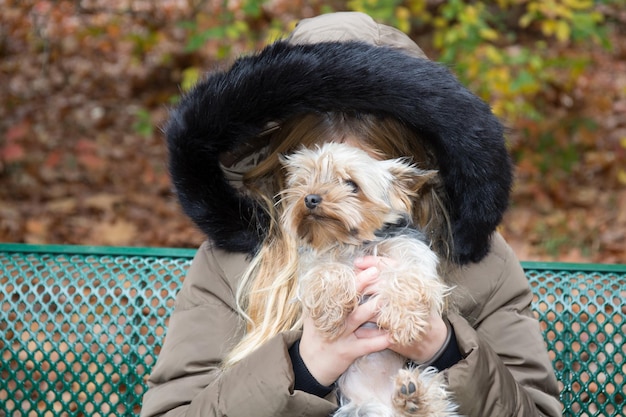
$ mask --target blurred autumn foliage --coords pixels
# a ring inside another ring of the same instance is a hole
[[[195,247],[204,239],[180,211],[169,182],[161,128],[167,117],[168,107],[205,72],[284,35],[301,18],[335,10],[361,10],[410,34],[432,59],[448,64],[464,83],[491,104],[510,129],[508,138],[517,166],[517,180],[510,209],[500,229],[522,259],[626,263],[626,6],[624,0],[499,0],[495,1],[387,0],[310,1],[298,0],[161,0],[76,0],[68,1],[0,0],[0,241],[102,245]]]

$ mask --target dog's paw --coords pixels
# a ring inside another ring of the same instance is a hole
[[[456,411],[458,407],[450,399],[441,375],[432,367],[424,368],[417,367],[413,368],[400,370],[395,378],[395,387],[394,394],[392,399],[394,408],[398,416],[407,417],[430,417],[457,416]]]
[[[323,308],[310,311],[309,313],[313,321],[315,328],[329,340],[333,340],[340,336],[344,332],[346,325],[345,321],[347,316],[353,311],[357,304],[356,302],[350,305],[327,305]]]
[[[392,399],[394,407],[399,415],[413,417],[424,416],[425,407],[423,395],[424,391],[422,384],[417,375],[407,370],[401,370],[397,375],[395,381],[395,387],[393,399]]]
[[[335,263],[326,263],[312,268],[301,280],[299,294],[304,309],[312,319],[316,328],[330,340],[337,338],[345,330],[345,321],[347,317],[358,305],[359,300],[356,288],[353,268],[343,264]]]
[[[407,345],[423,337],[426,332],[429,328],[430,311],[427,306],[415,303],[408,306],[406,304],[399,306],[391,302],[387,302],[381,307],[377,321],[380,328],[389,330],[391,340],[395,343],[403,345]]]

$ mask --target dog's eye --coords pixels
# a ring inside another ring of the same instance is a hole
[[[354,193],[355,193],[359,191],[359,188],[357,184],[353,181],[348,179],[349,180],[344,180],[344,184],[350,187]]]

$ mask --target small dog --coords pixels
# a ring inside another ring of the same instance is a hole
[[[357,294],[353,261],[357,256],[374,255],[394,260],[393,264],[381,269],[379,277],[382,286],[376,297],[380,306],[376,326],[389,330],[393,343],[408,344],[420,338],[427,330],[429,316],[432,312],[441,313],[448,288],[438,277],[436,256],[425,242],[423,234],[411,227],[412,202],[420,190],[437,172],[418,169],[403,159],[377,160],[361,149],[338,143],[328,143],[312,149],[302,149],[280,159],[287,173],[286,188],[280,196],[285,208],[281,220],[284,229],[298,240],[300,254],[299,299],[317,328],[331,340],[341,334],[346,317],[366,298]],[[406,367],[407,359],[389,349],[359,358],[337,381],[340,407],[334,416],[345,417],[387,416],[392,417],[426,417],[455,416],[456,407],[450,399],[441,375],[435,368]]]

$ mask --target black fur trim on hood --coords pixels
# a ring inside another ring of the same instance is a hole
[[[269,219],[253,202],[230,185],[220,167],[219,156],[240,146],[261,133],[269,122],[280,121],[294,115],[314,111],[359,112],[393,116],[407,124],[433,146],[447,193],[453,229],[455,258],[461,264],[480,261],[489,250],[490,238],[506,210],[512,181],[512,164],[505,145],[502,125],[492,113],[488,105],[465,88],[446,67],[426,59],[416,58],[390,48],[355,42],[334,42],[300,45],[279,41],[267,47],[255,55],[239,58],[230,69],[213,73],[189,92],[172,112],[166,129],[171,177],[184,211],[217,246],[230,251],[253,253],[262,241]]]

